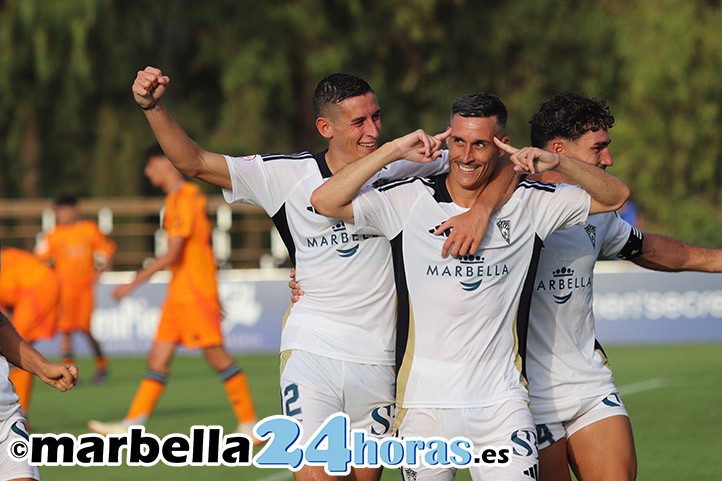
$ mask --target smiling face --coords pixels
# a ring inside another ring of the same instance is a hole
[[[449,151],[449,176],[447,180],[447,185],[456,203],[460,203],[454,194],[475,197],[478,192],[478,189],[486,185],[496,165],[496,161],[501,154],[500,150],[495,144],[493,140],[497,132],[497,126],[496,117],[464,117],[458,114],[453,116],[451,123],[451,136],[446,140]],[[507,141],[505,136],[502,141]]]
[[[317,127],[319,131],[329,142],[329,165],[333,171],[332,162],[338,168],[367,155],[376,150],[381,129],[381,111],[375,95],[371,92],[365,94],[348,98],[329,108],[327,114],[317,118]]]

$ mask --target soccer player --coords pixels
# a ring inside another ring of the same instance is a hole
[[[0,479],[11,481],[21,481],[29,479],[40,480],[39,468],[28,464],[29,457],[22,461],[13,460],[7,453],[11,446],[21,438],[26,442],[29,438],[28,427],[16,393],[8,379],[9,370],[8,361],[31,375],[35,374],[44,382],[62,392],[72,389],[77,381],[78,372],[76,366],[67,366],[49,362],[22,338],[4,315],[0,313],[0,450],[3,454],[0,458]],[[0,274],[0,280],[5,274],[4,269]]]
[[[543,240],[554,230],[585,222],[588,214],[618,209],[629,196],[625,185],[607,172],[574,159],[533,148],[517,150],[505,144],[506,108],[497,96],[481,93],[464,96],[453,104],[450,137],[446,140],[449,150],[450,173],[428,179],[403,180],[359,192],[373,173],[401,157],[425,162],[436,157],[442,136],[428,136],[420,130],[386,144],[360,162],[348,165],[316,190],[310,200],[317,211],[332,218],[353,221],[358,235],[382,235],[391,240],[400,310],[404,313],[406,337],[399,337],[398,350],[404,351],[397,378],[397,423],[400,437],[438,437],[449,439],[459,436],[470,438],[476,446],[513,446],[508,465],[476,465],[469,468],[473,479],[535,480],[537,469],[536,434],[524,382],[524,339],[536,260]],[[509,200],[493,215],[480,249],[468,256],[443,259],[437,254],[442,240],[432,234],[436,225],[468,208],[487,185],[503,146],[520,169],[531,171],[553,169],[571,177],[588,191],[576,187],[522,182]],[[403,469],[405,480],[452,480],[455,468],[425,467]]]
[[[20,336],[29,343],[54,338],[56,325],[59,299],[59,282],[55,272],[29,252],[10,247],[2,247],[0,254],[0,263],[2,270],[0,277],[0,308],[13,313],[9,316],[15,328]],[[10,371],[10,378],[18,395],[24,414],[27,414],[30,405],[33,379],[32,374],[18,366]]]
[[[111,266],[116,247],[114,243],[101,233],[96,223],[79,219],[78,198],[71,195],[62,195],[55,200],[55,208],[57,225],[36,247],[36,255],[46,261],[51,261],[61,283],[59,315],[57,328],[61,336],[60,350],[63,362],[73,365],[72,332],[80,332],[88,340],[94,355],[96,369],[92,383],[97,384],[104,382],[107,376],[107,359],[103,354],[99,343],[92,334],[90,329],[92,313],[94,308],[94,288],[100,270],[106,270]]]
[[[125,418],[119,422],[89,421],[88,426],[91,431],[102,434],[125,433],[130,425],[144,425],[153,411],[165,388],[174,354],[178,345],[201,350],[206,361],[218,373],[238,423],[237,432],[251,435],[256,421],[256,415],[247,379],[244,373],[224,348],[221,327],[221,307],[218,295],[215,262],[210,242],[211,226],[206,213],[207,199],[198,186],[185,180],[170,162],[160,147],[155,145],[146,152],[146,166],[144,172],[153,186],[161,188],[166,194],[163,226],[168,236],[168,248],[166,253],[158,257],[146,267],[138,271],[133,281],[113,290],[113,298],[120,301],[157,272],[166,268],[170,269],[172,276],[155,338],[147,358],[148,371],[142,380]]]
[[[134,99],[142,109],[158,140],[175,166],[182,172],[222,188],[226,201],[247,203],[260,206],[271,216],[284,241],[306,295],[289,310],[284,323],[281,341],[281,388],[283,413],[299,420],[303,427],[302,443],[332,414],[344,412],[349,415],[352,428],[363,429],[378,436],[390,435],[394,414],[395,312],[396,301],[389,243],[380,236],[354,235],[345,223],[319,215],[310,205],[311,192],[341,168],[376,150],[381,128],[381,111],[372,88],[363,80],[350,74],[332,74],[319,82],[314,95],[317,131],[328,141],[328,150],[315,154],[309,152],[233,157],[208,152],[195,144],[172,118],[161,100],[170,80],[157,68],[149,67],[139,72],[133,86]],[[440,228],[454,227],[449,239],[441,237],[445,248],[451,245],[452,254],[479,242],[485,229],[473,236],[467,233],[479,229],[476,217],[471,215],[455,219]],[[438,163],[422,168],[412,163],[397,163],[394,168],[375,173],[372,180],[403,177],[412,174],[429,175],[447,167],[443,158]],[[322,466],[305,466],[294,474],[297,480],[327,477]],[[354,469],[353,477],[362,481],[379,479],[380,469]],[[493,202],[478,202],[475,207],[488,214]],[[503,192],[508,184],[500,174],[499,191]]]
[[[586,225],[555,232],[544,243],[535,282],[527,344],[527,368],[532,412],[538,429],[541,481],[570,481],[569,465],[579,481],[605,481],[632,480],[636,478],[637,465],[631,426],[627,412],[616,388],[606,355],[596,339],[593,309],[593,269],[597,259],[627,258],[643,267],[665,271],[689,270],[722,273],[722,250],[700,248],[663,236],[642,232],[621,219],[615,212],[589,216]],[[612,165],[609,130],[615,122],[606,102],[575,93],[560,93],[545,100],[530,120],[532,145],[556,153],[575,157],[591,165],[605,168]],[[549,184],[574,183],[568,176],[550,171],[534,177]]]

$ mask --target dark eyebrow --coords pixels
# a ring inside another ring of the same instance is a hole
[[[608,140],[604,141],[600,141],[595,143],[594,146],[609,146],[607,145],[611,144],[612,140],[610,137]]]

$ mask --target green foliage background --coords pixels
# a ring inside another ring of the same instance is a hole
[[[141,152],[153,138],[129,91],[137,70],[156,65],[172,78],[165,102],[181,124],[206,148],[233,154],[320,149],[323,143],[314,129],[311,96],[317,81],[333,71],[350,71],[370,80],[382,104],[385,140],[418,127],[434,130],[445,127],[451,102],[462,93],[484,90],[500,94],[510,110],[510,132],[517,145],[528,142],[527,119],[546,95],[566,89],[606,98],[618,120],[612,131],[615,165],[611,170],[629,184],[645,220],[645,228],[709,246],[722,246],[720,195],[722,143],[718,128],[722,125],[722,10],[719,0],[607,0],[521,0],[497,3],[487,0],[400,0],[393,2],[362,0],[309,0],[252,2],[248,0],[170,0],[151,2],[111,0],[0,0],[0,198],[50,197],[67,190],[90,196],[140,195],[148,188],[141,174]]]

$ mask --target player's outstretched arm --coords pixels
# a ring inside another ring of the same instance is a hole
[[[495,138],[495,142],[501,149],[510,154],[510,159],[515,165],[515,169],[532,173],[540,173],[550,170],[554,170],[570,179],[584,189],[591,197],[590,214],[614,211],[619,209],[628,200],[630,193],[629,189],[621,180],[600,168],[571,157],[532,147],[526,147],[519,149],[503,143]]]
[[[419,162],[431,162],[441,155],[440,149],[442,142],[450,135],[450,128],[444,133],[432,136],[421,130],[416,131],[384,144],[372,153],[344,167],[312,193],[311,204],[321,214],[330,217],[347,220],[353,219],[353,208],[351,202],[353,198],[368,180],[378,171],[393,161],[404,159]]]
[[[229,171],[225,159],[222,155],[209,152],[200,148],[175,121],[165,107],[161,100],[167,89],[171,79],[162,73],[160,69],[149,66],[138,72],[132,87],[133,96],[139,107],[143,110],[150,125],[162,149],[169,159],[178,170],[188,177],[198,178],[213,185],[227,189],[232,189]]]
[[[14,365],[37,376],[44,382],[54,387],[60,391],[66,391],[73,388],[77,381],[78,372],[76,366],[68,366],[52,363],[47,360],[18,334],[14,327],[4,315],[0,312],[0,350],[6,359]]]
[[[672,238],[656,234],[644,233],[644,237],[641,255],[631,260],[637,264],[646,268],[661,271],[689,271],[712,272],[722,272],[722,249],[713,249],[694,246]]]

